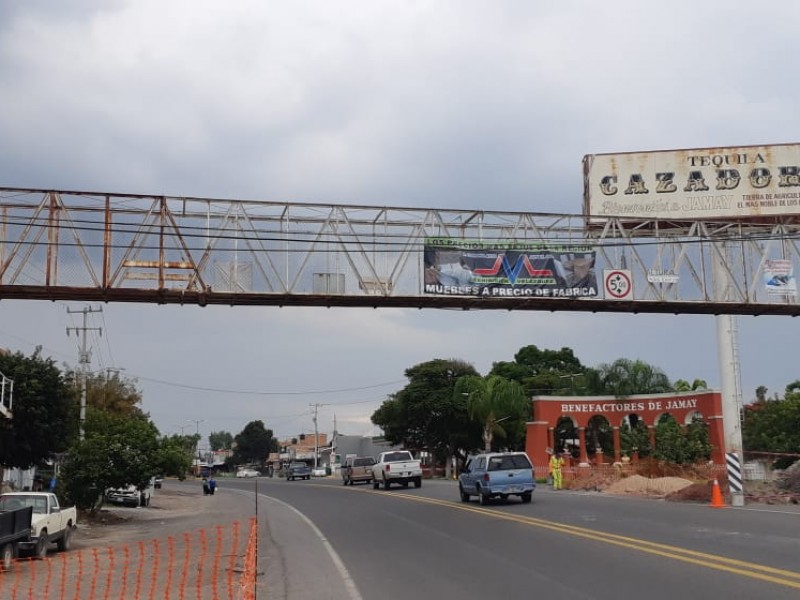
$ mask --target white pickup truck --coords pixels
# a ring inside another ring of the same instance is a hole
[[[24,507],[32,507],[33,511],[31,523],[31,531],[29,540],[18,543],[20,551],[32,551],[37,558],[45,558],[50,544],[56,542],[60,551],[70,550],[72,532],[77,526],[77,512],[75,507],[60,507],[56,494],[45,492],[11,492],[0,495],[0,510],[6,510]]]
[[[406,487],[412,480],[416,488],[420,488],[422,481],[422,471],[420,461],[415,459],[409,451],[397,451],[384,452],[380,454],[376,463],[372,466],[373,480],[373,488],[378,489],[382,483],[384,489],[389,489],[391,483],[398,483]]]

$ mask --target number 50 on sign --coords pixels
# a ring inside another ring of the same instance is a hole
[[[607,299],[622,300],[631,299],[633,290],[631,275],[629,270],[615,269],[617,270],[603,270],[605,295]]]

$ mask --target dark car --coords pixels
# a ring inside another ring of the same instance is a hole
[[[292,481],[295,479],[310,479],[312,472],[310,466],[301,462],[291,462],[287,469],[286,476],[287,480]]]

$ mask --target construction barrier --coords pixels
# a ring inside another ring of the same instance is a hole
[[[196,531],[122,546],[99,547],[58,553],[52,552],[43,560],[29,558],[17,559],[9,572],[0,573],[0,599],[9,600],[252,600],[256,596],[258,519],[251,517],[243,544],[240,522]]]

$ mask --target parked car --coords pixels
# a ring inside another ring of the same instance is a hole
[[[152,478],[149,483],[145,488],[141,489],[134,485],[130,485],[119,488],[109,489],[106,494],[106,501],[113,503],[133,507],[144,507],[149,506],[155,485],[156,478]]]
[[[476,495],[481,505],[487,505],[492,498],[498,497],[504,500],[511,495],[518,495],[523,503],[531,502],[533,492],[535,488],[535,479],[532,463],[525,452],[512,452],[510,453],[491,453],[479,454],[470,458],[459,476],[459,493],[462,502],[468,502],[471,496]]]
[[[360,482],[371,483],[373,479],[372,467],[375,463],[375,459],[372,457],[351,456],[346,458],[341,470],[341,474],[344,485],[352,485],[356,482]]]
[[[312,472],[311,468],[306,463],[300,462],[291,462],[287,468],[286,477],[288,481],[292,481],[295,479],[310,479]]]
[[[154,488],[159,489],[163,488],[162,487],[163,481],[163,477],[157,476],[154,480]]]
[[[256,470],[247,468],[242,468],[244,469],[239,469],[236,473],[236,478],[245,478],[256,477],[260,476],[260,472]]]

